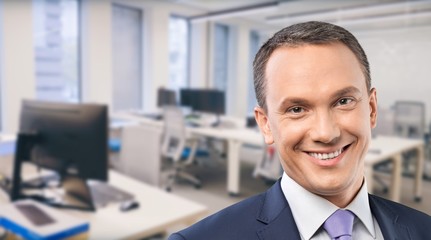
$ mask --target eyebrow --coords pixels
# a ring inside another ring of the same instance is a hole
[[[358,88],[351,86],[349,87],[348,87],[341,89],[337,91],[333,94],[332,94],[331,98],[338,98],[344,96],[348,94],[356,94],[361,92]]]
[[[285,97],[279,106],[279,109],[282,109],[284,106],[293,104],[294,105],[299,105],[306,106],[310,105],[309,101],[307,99],[301,98],[297,98],[295,97],[291,98],[287,97],[286,99]],[[335,99],[339,98],[348,94],[355,94],[360,93],[360,90],[358,88],[351,86],[349,87],[348,87],[338,90],[330,96],[331,99]]]

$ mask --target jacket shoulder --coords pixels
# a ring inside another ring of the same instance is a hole
[[[418,236],[429,236],[431,229],[431,217],[425,213],[412,208],[402,204],[395,202],[379,197],[370,194],[370,199],[375,203],[377,207],[386,209],[392,213],[396,218],[396,222],[403,225],[408,227],[411,234]],[[423,239],[421,238],[415,238],[418,239]]]
[[[256,239],[257,237],[256,230],[262,227],[262,223],[256,220],[256,214],[258,213],[264,199],[265,192],[251,197],[239,202],[203,219],[190,227],[183,230],[170,236],[169,240],[180,240],[209,239]]]

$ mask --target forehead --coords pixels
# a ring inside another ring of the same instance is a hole
[[[359,62],[351,50],[343,44],[338,42],[328,44],[314,45],[308,44],[292,47],[283,46],[276,49],[271,55],[266,66],[267,94],[267,98],[289,95],[293,95],[297,96],[306,93],[313,92],[317,95],[327,93],[323,90],[330,90],[334,88],[348,87],[353,85],[362,91],[366,91],[366,81]]]

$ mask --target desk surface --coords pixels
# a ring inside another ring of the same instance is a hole
[[[423,153],[424,142],[422,140],[380,136],[376,138],[373,138],[370,144],[369,150],[365,158],[365,173],[367,180],[369,193],[373,191],[373,173],[374,171],[373,166],[383,161],[391,160],[393,164],[390,192],[390,198],[394,201],[400,201],[400,196],[402,176],[402,153],[406,151],[415,150],[418,152],[416,162],[415,160],[416,168],[416,175],[414,185],[414,191],[415,199],[420,200],[422,195],[422,179],[424,158]]]
[[[369,147],[368,152],[365,158],[365,164],[375,164],[385,159],[390,158],[396,154],[398,154],[408,150],[423,146],[424,142],[421,140],[396,137],[384,136],[379,136],[372,139]]]
[[[85,212],[74,210],[62,210],[77,217],[89,220],[90,224],[90,239],[122,239],[126,238],[133,239],[144,238],[164,231],[168,228],[181,224],[190,224],[198,220],[207,214],[207,207],[189,200],[174,195],[123,175],[111,170],[109,173],[109,183],[117,187],[134,194],[136,199],[140,204],[140,208],[126,212],[121,212],[119,208],[119,204],[111,204],[94,212]],[[0,204],[9,201],[8,197],[4,192],[0,191]],[[6,165],[2,161],[1,166]]]
[[[76,217],[82,217],[90,220],[90,238],[95,239],[119,239],[128,238],[135,239],[147,237],[157,233],[165,231],[169,227],[179,224],[189,224],[194,222],[205,216],[207,212],[207,207],[202,205],[166,192],[159,189],[137,181],[118,173],[111,171],[109,173],[110,184],[128,191],[133,192],[137,201],[141,204],[138,209],[127,212],[120,212],[118,204],[112,204],[107,207],[100,209],[95,213],[67,210]]]

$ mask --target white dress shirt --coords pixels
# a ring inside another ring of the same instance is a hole
[[[302,240],[327,240],[331,238],[322,227],[321,227],[326,219],[339,208],[327,200],[306,190],[292,179],[285,173],[282,174],[281,187],[285,197],[288,202],[292,212],[295,222],[297,226]],[[354,240],[358,240],[375,239],[382,240],[384,239],[379,226],[370,209],[368,198],[367,183],[366,185],[365,181],[357,195],[353,200],[346,208],[355,214],[355,217],[352,236]]]

